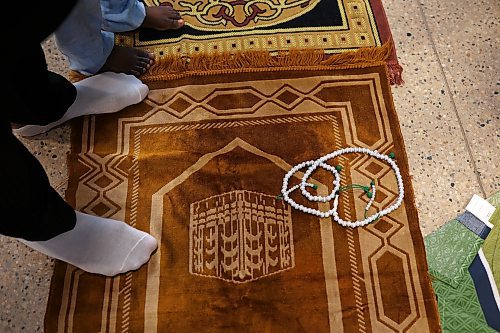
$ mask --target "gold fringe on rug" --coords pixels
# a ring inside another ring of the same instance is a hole
[[[393,47],[392,43],[386,43],[379,47],[362,48],[357,50],[326,56],[323,50],[313,49],[283,51],[274,56],[266,51],[248,51],[233,53],[196,54],[190,57],[184,56],[167,56],[160,59],[140,78],[144,82],[167,80],[183,75],[210,74],[208,73],[224,70],[231,70],[255,68],[292,67],[330,66],[334,67],[365,66],[389,60]],[[391,84],[402,84],[401,74],[402,68],[396,61],[390,61],[387,66]],[[72,72],[69,77],[73,81],[78,81],[86,77],[78,72]]]
[[[381,47],[377,47],[361,48],[355,51],[351,51],[343,53],[333,55],[329,57],[321,63],[322,65],[339,66],[354,64],[367,63],[376,62],[387,61],[391,55],[393,47],[392,43],[384,43]]]
[[[86,78],[87,76],[80,73],[76,71],[71,70],[68,75],[68,78],[70,82],[74,83],[82,80]]]

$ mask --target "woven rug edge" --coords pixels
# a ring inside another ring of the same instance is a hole
[[[140,79],[145,83],[159,81],[171,80],[179,78],[200,75],[207,75],[244,71],[256,72],[272,68],[281,69],[286,68],[295,69],[316,67],[338,69],[361,68],[376,66],[383,62],[387,65],[388,75],[391,84],[403,84],[401,77],[402,68],[396,60],[390,60],[394,50],[394,46],[391,40],[378,47],[369,47],[328,56],[323,49],[293,49],[275,54],[265,51],[246,51],[235,53],[198,54],[192,57],[182,56],[167,56],[158,60]],[[69,75],[70,80],[74,82],[79,81],[87,77],[73,70]]]

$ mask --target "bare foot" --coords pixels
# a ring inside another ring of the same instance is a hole
[[[130,74],[138,77],[146,72],[154,62],[154,55],[145,51],[132,48],[115,45],[111,53],[103,66],[99,71],[99,73],[106,72],[112,72]]]
[[[160,6],[146,7],[146,16],[143,23],[141,27],[154,29],[161,31],[169,30],[173,30],[181,28],[184,24],[184,20],[182,20],[180,14],[175,10],[168,4],[162,3]]]

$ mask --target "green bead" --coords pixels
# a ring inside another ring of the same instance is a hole
[[[395,153],[391,152],[388,156],[392,159],[396,158],[395,157]]]
[[[367,192],[367,194],[368,198],[372,198],[373,195],[372,192]]]
[[[336,170],[340,172],[342,170],[342,166],[338,165],[335,167]]]
[[[282,195],[278,195],[277,197],[276,195],[276,200],[278,201],[282,200]]]
[[[317,188],[318,190],[318,185],[314,184],[313,183],[312,188],[316,190]]]
[[[369,187],[365,186],[362,187],[365,192],[367,192],[371,189]]]
[[[370,183],[371,186],[374,186],[375,184],[376,183],[372,180]]]

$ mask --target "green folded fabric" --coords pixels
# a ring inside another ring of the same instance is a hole
[[[484,241],[483,239],[471,231],[457,220],[452,220],[425,238],[425,246],[430,275],[450,285],[455,288],[459,286],[464,276],[468,274],[468,268],[476,256]]]
[[[500,289],[500,191],[487,199],[491,204],[497,208],[496,210],[490,219],[490,221],[494,226],[490,233],[486,239],[483,245],[483,251],[492,271],[496,284]]]
[[[432,284],[436,295],[440,317],[441,325],[443,333],[495,333],[496,331],[488,326],[481,307],[472,278],[467,271],[457,288],[453,288],[449,284],[434,278]]]
[[[468,269],[482,245],[483,252],[493,272],[494,278],[498,287],[500,280],[500,191],[487,200],[497,208],[490,220],[495,227],[491,230],[484,241],[480,236],[458,220],[452,220],[436,231],[425,238],[428,266],[437,300],[442,329],[444,333],[468,332],[481,333],[492,333],[497,332],[489,326],[484,315],[473,280]]]

